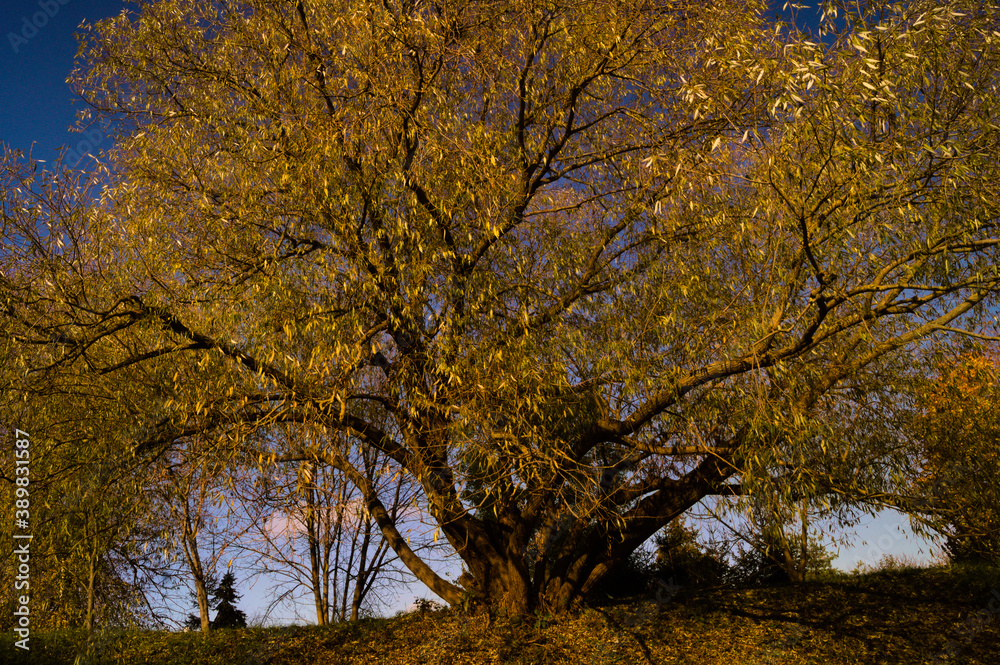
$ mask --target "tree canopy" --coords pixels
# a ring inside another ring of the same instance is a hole
[[[646,539],[709,495],[746,496],[762,490],[825,501],[885,503],[909,458],[899,451],[897,422],[885,415],[897,363],[931,334],[975,329],[998,287],[1000,172],[997,6],[980,2],[826,3],[820,34],[767,20],[765,2],[661,2],[605,0],[207,2],[158,0],[87,28],[73,84],[115,144],[101,160],[92,197],[10,158],[5,173],[2,282],[6,385],[40,399],[54,382],[128,406],[131,450],[153,460],[176,441],[196,433],[260,462],[300,460],[335,466],[356,484],[387,542],[413,574],[447,602],[480,601],[510,612],[563,607],[587,593]],[[419,505],[468,570],[460,585],[446,579],[411,547],[372,480],[354,465],[356,447],[386,455],[386,474],[405,474],[420,485]],[[292,424],[338,433],[316,446],[294,438],[275,450],[268,429]],[[104,406],[81,402],[74,418]]]
[[[944,536],[945,550],[953,562],[1000,562],[1000,488],[997,483],[1000,478],[1000,425],[997,413],[998,372],[995,344],[947,354],[937,359],[935,372],[920,384],[912,430],[919,443],[919,464],[916,468],[914,492],[920,499],[918,516]]]

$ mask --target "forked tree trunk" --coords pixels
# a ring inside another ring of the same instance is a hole
[[[328,593],[328,575],[329,571],[322,551],[321,534],[322,526],[320,522],[322,518],[318,511],[316,491],[314,486],[309,485],[305,491],[306,505],[305,525],[310,559],[310,583],[312,588],[317,619],[317,625],[324,626],[328,624],[329,613],[328,608],[330,601]]]

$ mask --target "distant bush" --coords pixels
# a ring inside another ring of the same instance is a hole
[[[868,574],[880,572],[901,572],[903,571],[924,569],[935,566],[933,562],[924,562],[912,556],[903,554],[883,554],[879,560],[874,564],[870,564],[862,561],[857,564],[851,572],[855,574]]]
[[[789,572],[785,562],[783,549],[777,542],[765,542],[763,544],[740,551],[727,573],[727,581],[736,586],[766,586],[792,583],[793,579]],[[832,562],[836,555],[828,550],[825,545],[809,534],[807,541],[805,580],[815,580],[831,576],[834,571]],[[790,552],[795,566],[799,566],[801,557],[801,535],[791,534],[788,538]]]
[[[672,588],[689,589],[702,589],[729,586],[743,587],[776,585],[790,583],[790,577],[782,564],[783,560],[779,547],[775,546],[768,550],[750,547],[734,552],[727,551],[725,544],[700,542],[697,529],[688,525],[682,518],[670,523],[654,537],[654,552],[644,549],[636,550],[627,560],[609,573],[592,594],[595,598],[630,598],[654,591],[661,580]],[[828,579],[836,575],[832,562],[835,557],[822,543],[810,536],[808,542],[806,576],[807,580]],[[795,533],[790,538],[796,562],[801,553]]]
[[[699,542],[697,530],[688,526],[682,519],[673,521],[655,537],[656,551],[656,574],[660,579],[669,580],[676,586],[701,588],[718,586],[724,583],[729,576],[730,570],[725,554],[713,545],[705,545]]]
[[[597,598],[623,599],[647,594],[657,589],[661,582],[673,589],[690,589],[718,587],[728,584],[734,577],[733,571],[727,561],[727,555],[721,546],[699,542],[697,530],[681,518],[670,523],[653,538],[654,550],[638,549],[602,581],[592,595]]]
[[[415,609],[418,613],[423,614],[442,611],[446,608],[444,604],[425,598],[417,598],[414,602]]]

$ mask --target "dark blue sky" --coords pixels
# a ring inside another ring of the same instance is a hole
[[[27,154],[34,142],[33,158],[51,161],[57,156],[56,150],[61,146],[77,147],[86,137],[68,131],[83,103],[75,97],[66,83],[78,46],[74,34],[82,21],[93,22],[119,13],[125,6],[122,0],[3,0],[4,11],[0,23],[0,93],[4,102],[0,108],[0,141]],[[111,146],[98,144],[97,150]]]

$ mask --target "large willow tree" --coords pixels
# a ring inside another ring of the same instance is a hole
[[[586,594],[635,548],[708,495],[772,492],[791,500],[885,502],[904,463],[890,416],[891,382],[901,356],[931,333],[970,327],[998,287],[1000,172],[997,7],[975,1],[826,6],[822,36],[767,21],[765,2],[550,0],[458,1],[301,0],[297,2],[161,0],[88,29],[73,83],[114,141],[101,200],[24,207],[8,185],[8,218],[87,236],[71,249],[6,240],[5,322],[12,332],[54,349],[43,376],[69,371],[119,383],[123,401],[136,401],[129,377],[143,375],[148,417],[136,425],[136,455],[155,455],[184,435],[210,436],[251,456],[334,464],[357,483],[387,542],[416,576],[449,603],[477,599],[514,613],[565,605]],[[348,449],[295,443],[276,453],[268,429],[291,422],[339,433],[323,439],[375,449],[392,460],[384,472],[409,474],[422,489],[421,507],[465,564],[461,586],[445,579],[416,554]],[[30,264],[35,278],[13,293],[14,267]],[[79,285],[43,276],[71,263]]]

